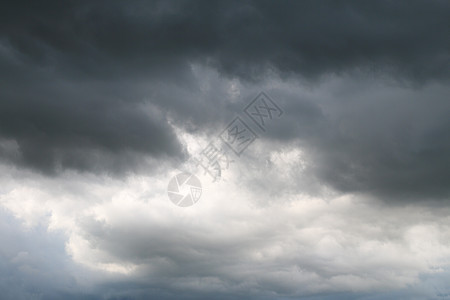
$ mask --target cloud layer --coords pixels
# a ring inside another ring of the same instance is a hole
[[[344,1],[194,1],[100,1],[36,2],[16,1],[0,8],[0,248],[0,287],[6,299],[334,299],[448,299],[449,260],[450,132],[450,78],[449,1],[356,2]],[[238,115],[259,135],[255,142],[223,172],[221,181],[213,184],[208,176],[198,172],[203,186],[203,196],[195,206],[183,209],[175,206],[167,199],[166,188],[171,177],[189,166],[187,160],[198,153]],[[262,132],[243,112],[243,108],[263,90],[285,111]]]

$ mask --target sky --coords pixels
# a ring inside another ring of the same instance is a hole
[[[450,2],[442,0],[420,1],[50,1],[15,1],[0,3],[0,299],[277,299],[450,299]]]

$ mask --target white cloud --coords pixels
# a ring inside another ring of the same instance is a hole
[[[237,158],[231,168],[224,171],[224,180],[213,184],[207,176],[200,174],[204,189],[201,200],[194,206],[180,209],[169,201],[166,194],[167,181],[178,171],[172,170],[157,176],[130,176],[124,181],[103,177],[78,175],[74,173],[55,178],[40,177],[13,170],[2,178],[4,185],[0,203],[29,228],[47,223],[49,230],[64,232],[66,239],[65,251],[74,262],[100,272],[106,272],[132,280],[147,278],[148,284],[195,291],[216,292],[227,290],[231,293],[249,291],[257,295],[301,295],[328,292],[365,292],[404,288],[418,283],[420,274],[435,273],[448,265],[450,256],[449,217],[443,217],[442,209],[413,206],[402,207],[385,205],[362,195],[342,195],[330,190],[318,197],[293,188],[303,176],[292,176],[301,173],[308,162],[299,147],[270,148],[261,139],[250,147],[244,158]],[[15,261],[25,257],[22,251],[15,256]]]

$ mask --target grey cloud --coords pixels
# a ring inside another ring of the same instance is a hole
[[[450,193],[450,172],[448,167],[450,163],[449,124],[450,106],[448,102],[449,88],[444,84],[413,88],[396,84],[389,84],[379,78],[363,77],[358,79],[343,76],[337,79],[322,82],[307,90],[303,86],[295,87],[291,82],[281,87],[267,90],[285,110],[285,114],[267,126],[268,130],[261,138],[261,144],[266,150],[263,154],[249,150],[250,165],[259,166],[257,170],[247,176],[250,186],[256,184],[257,188],[268,191],[293,192],[303,192],[318,195],[323,187],[330,187],[342,193],[353,193],[370,194],[390,203],[423,201],[436,204],[446,204]],[[291,151],[294,147],[301,149],[304,166],[297,160],[282,170],[267,166],[268,156],[271,152]],[[274,184],[278,177],[285,184]],[[283,179],[286,172],[290,174],[289,180]]]
[[[2,165],[1,203],[24,220],[48,213],[55,228],[61,228],[66,235],[47,231],[48,219],[26,232],[12,217],[0,210],[0,299],[295,299],[442,299],[449,295],[446,285],[450,273],[433,274],[448,256],[448,201],[450,194],[449,49],[449,1],[427,1],[119,1],[13,2],[0,4],[0,158]],[[229,171],[232,179],[204,189],[203,202],[191,210],[181,210],[167,202],[163,177],[173,170],[164,166],[186,160],[186,146],[177,137],[177,128],[210,139],[263,89],[285,110],[282,118],[275,120]],[[90,270],[75,264],[73,260],[101,269],[110,263],[137,268],[126,275]],[[151,170],[159,176],[122,180],[127,173]],[[37,174],[58,175],[62,171],[95,172],[50,177]],[[436,200],[441,205],[437,208],[418,201]],[[97,176],[105,173],[119,176],[119,180]],[[374,199],[401,205],[387,206]],[[21,167],[12,170],[4,163]],[[349,201],[345,193],[356,194]]]
[[[143,102],[144,96],[133,92],[133,84],[122,82],[120,89],[112,83],[96,82],[80,80],[72,81],[61,78],[46,70],[38,70],[19,65],[28,76],[19,81],[15,78],[4,78],[5,88],[1,91],[0,112],[0,132],[2,139],[16,144],[16,151],[5,157],[20,166],[26,166],[50,174],[65,168],[78,170],[100,172],[108,171],[120,173],[139,168],[146,156],[155,157],[172,157],[175,162],[184,156],[183,147],[178,141],[172,129],[168,124],[164,114]]]
[[[204,78],[195,78],[191,68],[193,64],[215,69],[220,76],[243,79],[245,89],[253,89],[252,84],[278,73],[283,79],[293,75],[313,79],[328,74],[340,74],[359,69],[391,74],[395,77],[422,82],[448,79],[449,41],[443,29],[448,27],[448,3],[444,1],[412,2],[301,2],[237,1],[217,2],[213,1],[135,2],[102,1],[94,3],[85,1],[32,3],[19,1],[3,5],[0,20],[0,56],[2,88],[0,94],[2,139],[16,142],[20,154],[3,155],[4,159],[51,174],[61,169],[119,173],[136,170],[143,158],[165,156],[176,161],[184,158],[183,149],[166,120],[173,116],[176,122],[195,132],[201,126],[214,130],[229,114],[217,113],[217,108],[235,111],[237,106],[230,106],[227,94],[202,91],[199,87]],[[304,109],[312,109],[319,113],[313,104],[304,104],[286,103],[286,108],[299,113],[298,119],[305,120]],[[150,105],[157,110],[151,115],[141,112],[144,105]],[[295,135],[294,130],[281,132],[275,128],[279,138]],[[297,129],[303,131],[303,124],[298,124]],[[1,149],[0,153],[9,153],[7,149]]]
[[[172,67],[194,60],[208,62],[228,74],[257,79],[267,66],[284,73],[293,73],[310,77],[332,72],[339,72],[354,68],[382,69],[399,73],[409,78],[422,79],[448,77],[449,41],[445,29],[449,27],[448,14],[449,4],[445,1],[423,1],[403,2],[379,1],[375,3],[367,2],[319,2],[313,1],[291,2],[251,1],[198,1],[194,2],[174,1],[169,5],[161,1],[124,3],[115,1],[91,3],[74,1],[66,5],[49,2],[42,4],[25,5],[20,3],[11,5],[2,17],[3,28],[2,33],[19,51],[36,62],[48,63],[56,59],[57,67],[80,71],[83,75],[96,74],[102,77],[115,73],[132,75],[149,73],[155,70],[164,73]]]
[[[316,165],[314,172],[324,181],[345,192],[360,192],[374,194],[389,202],[400,200],[412,200],[431,201],[437,199],[447,199],[450,194],[450,175],[448,167],[450,163],[449,122],[450,107],[447,100],[449,90],[447,86],[436,86],[413,91],[399,87],[385,87],[377,92],[377,85],[371,87],[369,83],[368,91],[352,95],[338,96],[332,100],[336,103],[326,105],[330,115],[328,135],[322,135],[322,139],[311,144],[316,153],[311,156]]]

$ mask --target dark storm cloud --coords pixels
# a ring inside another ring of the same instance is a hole
[[[356,70],[368,70],[418,82],[448,79],[449,41],[447,34],[449,3],[445,1],[372,2],[260,1],[175,1],[171,2],[111,1],[90,2],[84,1],[31,3],[16,1],[3,5],[0,14],[0,75],[2,87],[0,91],[0,132],[2,140],[0,152],[5,160],[50,173],[60,169],[70,169],[113,172],[135,170],[144,156],[183,158],[183,150],[167,121],[169,115],[188,129],[215,128],[217,119],[222,121],[229,116],[218,111],[217,107],[237,110],[238,105],[227,107],[227,97],[220,93],[205,94],[198,86],[206,78],[195,78],[191,69],[191,63],[214,68],[219,74],[242,79],[250,85],[270,76],[269,70],[286,78],[291,75],[312,79],[328,74],[340,74]],[[297,99],[284,103],[291,115],[287,120],[295,121],[289,130],[275,129],[278,134],[267,135],[279,139],[316,137],[319,142],[328,135],[326,118],[316,104]],[[324,178],[333,178],[331,173]]]
[[[307,170],[299,169],[293,180],[296,188],[302,191],[318,191],[309,183],[314,177],[320,185],[330,186],[339,191],[352,193],[356,192],[372,194],[387,202],[446,199],[450,196],[450,168],[450,104],[448,100],[450,90],[447,85],[434,85],[413,89],[404,86],[390,85],[368,78],[350,78],[339,78],[338,83],[325,83],[307,92],[302,88],[282,88],[268,91],[287,112],[282,119],[275,121],[263,137],[272,144],[277,140],[296,140],[303,151],[307,162]],[[274,186],[266,182],[261,184],[261,188]],[[275,190],[280,190],[280,186],[275,185]],[[309,182],[307,187],[300,183]],[[286,189],[289,184],[282,184]]]
[[[248,78],[257,78],[268,66],[282,72],[314,76],[327,72],[337,72],[364,67],[394,71],[413,78],[424,79],[448,76],[450,42],[447,34],[450,4],[446,1],[353,1],[331,1],[327,2],[307,1],[178,1],[128,2],[108,1],[92,3],[75,1],[65,4],[54,2],[24,4],[18,3],[1,11],[2,34],[22,53],[34,61],[44,63],[55,60],[60,68],[67,67],[84,75],[88,73],[104,76],[113,72],[122,74],[131,70],[138,73],[148,73],[150,68],[162,71],[190,60],[201,60],[208,61],[230,75],[238,75]]]
[[[162,115],[138,102],[128,101],[133,94],[124,95],[113,86],[95,83],[66,81],[46,74],[36,72],[37,80],[16,82],[8,79],[3,80],[6,87],[2,92],[2,101],[0,101],[0,133],[4,142],[15,145],[8,150],[2,149],[6,157],[20,165],[24,165],[50,173],[56,170],[67,168],[96,171],[123,171],[130,167],[135,168],[140,164],[139,158],[148,154],[155,156],[183,156],[182,150],[174,134]]]
[[[19,59],[20,55],[6,43],[3,49],[4,59],[0,59],[0,63],[5,67],[2,76],[2,89],[0,93],[0,148],[3,158],[12,162],[48,173],[67,168],[80,170],[120,172],[139,168],[146,156],[179,158],[183,156],[183,150],[163,114],[143,102],[144,96],[136,85],[127,79],[119,82],[103,80],[96,81],[64,78],[64,74],[53,72],[41,66],[29,65]]]

